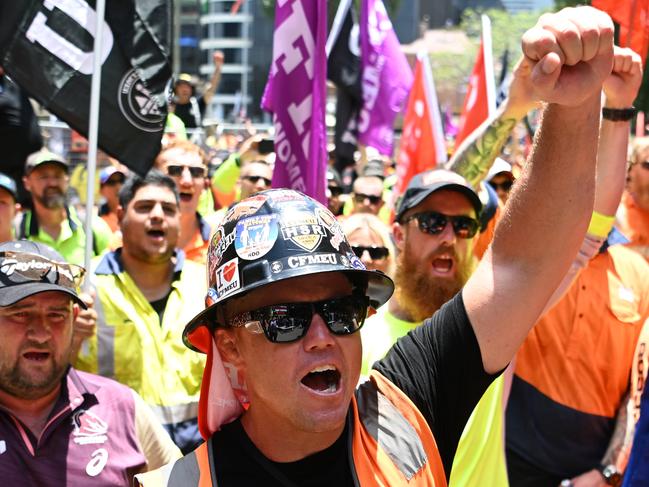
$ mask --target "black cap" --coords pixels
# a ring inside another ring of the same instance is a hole
[[[67,173],[69,169],[69,164],[65,159],[45,148],[40,150],[29,155],[26,160],[25,167],[25,174],[27,175],[37,167],[46,163],[54,163],[60,165]]]
[[[0,245],[0,306],[10,306],[23,299],[42,292],[57,291],[70,295],[81,307],[86,308],[85,304],[77,294],[74,276],[82,268],[68,264],[60,254],[51,248],[43,244],[26,240],[5,242]],[[56,263],[56,272],[46,272],[47,267],[54,268],[53,263]],[[35,270],[34,276],[28,275],[30,270]]]
[[[400,221],[405,212],[419,204],[430,195],[436,191],[443,189],[455,191],[464,194],[474,207],[477,216],[481,215],[482,203],[475,189],[461,176],[454,172],[441,169],[422,172],[416,175],[410,181],[403,195],[399,200],[395,217],[395,221]]]

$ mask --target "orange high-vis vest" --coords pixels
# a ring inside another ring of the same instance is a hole
[[[373,370],[370,375],[371,380],[361,385],[353,398],[352,459],[351,465],[353,477],[357,479],[359,487],[396,487],[407,486],[430,487],[446,487],[447,483],[442,463],[432,431],[421,413],[408,397],[385,377]],[[159,469],[135,476],[140,486],[194,487],[211,487],[216,485],[216,474],[209,458],[211,438],[193,452],[178,460]]]

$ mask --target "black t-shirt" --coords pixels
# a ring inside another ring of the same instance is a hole
[[[200,97],[191,97],[190,102],[183,104],[176,103],[174,111],[174,114],[182,120],[186,128],[197,128],[201,126],[203,116],[204,116],[206,105],[202,96]],[[196,113],[195,107],[198,106],[198,113]]]
[[[460,292],[429,320],[397,341],[384,358],[373,367],[406,393],[419,409],[431,426],[448,478],[459,439],[469,416],[484,392],[496,375],[488,375],[484,371],[478,343],[466,313]],[[330,448],[296,462],[286,463],[272,462],[265,458],[253,444],[238,421],[225,426],[213,436],[213,456],[218,485],[222,487],[239,486],[306,486],[310,487],[353,486],[352,473],[349,462],[351,456],[348,434],[351,419],[348,415],[348,422],[342,435]]]

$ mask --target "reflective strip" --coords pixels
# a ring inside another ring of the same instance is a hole
[[[167,425],[172,424],[176,424],[185,421],[198,418],[198,402],[192,402],[190,403],[166,406],[162,405],[150,405],[151,408],[162,423]]]
[[[358,387],[356,396],[358,407],[359,415],[367,432],[372,436],[379,446],[390,458],[394,464],[409,482],[422,468],[427,462],[427,457],[424,446],[415,429],[394,405],[382,394],[378,390],[373,382],[369,381]]]
[[[97,320],[97,351],[98,375],[115,379],[115,327],[107,325],[103,308],[96,286],[94,286],[96,299],[95,297],[94,307],[98,315]]]

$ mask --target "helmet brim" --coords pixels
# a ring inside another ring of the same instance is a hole
[[[249,292],[274,282],[280,282],[305,275],[302,271],[296,269],[292,271],[284,271],[280,277],[266,281],[259,281],[248,286],[245,291],[228,297],[226,300],[215,303],[199,313],[185,326],[182,337],[184,344],[189,348],[197,352],[206,353],[211,345],[212,328],[209,323],[215,323],[215,315],[218,307],[233,297],[245,295]],[[340,266],[336,268],[332,266],[324,266],[320,271],[315,267],[309,275],[336,272],[342,272],[352,282],[361,286],[367,286],[366,295],[370,298],[370,307],[377,309],[388,301],[394,291],[394,284],[391,278],[379,271],[356,269]]]

